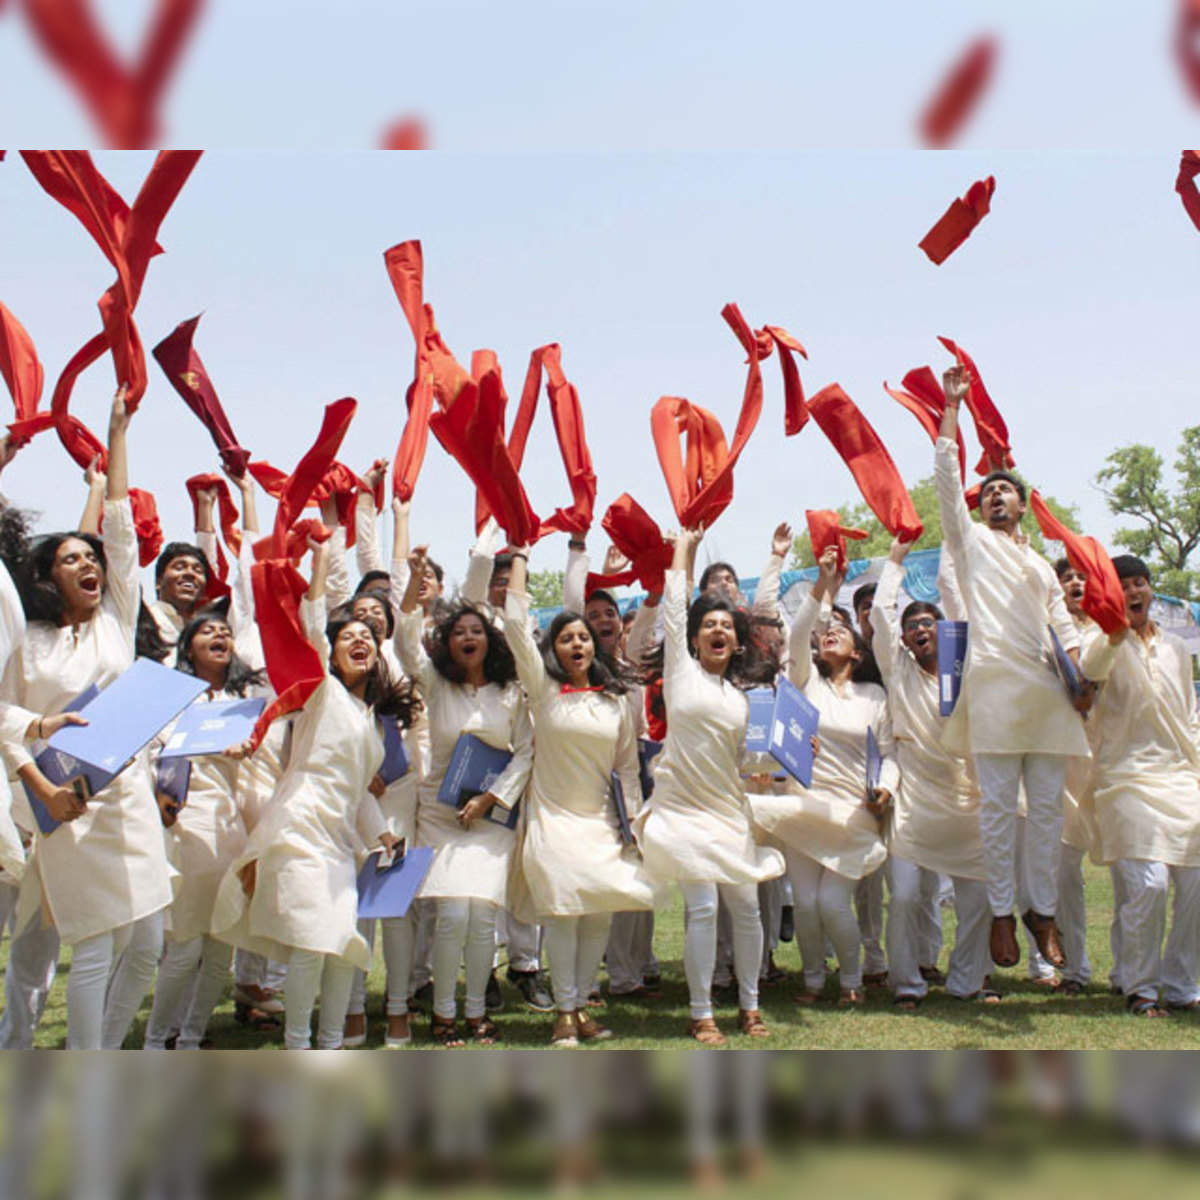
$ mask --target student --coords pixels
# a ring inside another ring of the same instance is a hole
[[[883,865],[886,855],[880,827],[897,789],[898,772],[886,699],[870,650],[850,626],[832,619],[821,635],[815,656],[809,649],[823,600],[837,595],[836,546],[821,554],[817,581],[801,603],[790,633],[789,679],[818,710],[820,751],[814,762],[811,788],[755,797],[755,815],[762,827],[785,845],[795,909],[795,932],[803,963],[805,985],[796,1002],[807,1006],[816,1003],[824,986],[826,937],[831,941],[839,963],[842,1006],[863,1003],[860,929],[851,904],[858,880]],[[880,781],[870,800],[866,796],[867,730],[873,731],[882,759]]]
[[[988,892],[991,911],[990,950],[997,966],[1013,966],[1020,960],[1014,913],[1018,790],[1023,779],[1028,808],[1023,838],[1030,907],[1022,914],[1044,957],[1056,968],[1065,964],[1056,921],[1058,849],[1062,830],[1062,792],[1068,758],[1089,754],[1081,720],[1062,684],[1046,664],[1052,625],[1067,653],[1077,662],[1080,640],[1051,567],[1017,536],[1026,508],[1025,485],[1009,472],[994,469],[981,483],[979,524],[971,519],[962,490],[956,440],[958,409],[968,390],[966,369],[957,365],[944,374],[946,402],[935,451],[935,476],[945,540],[952,552],[972,631],[960,697],[947,731],[952,749],[971,754],[981,788],[980,826],[988,869]]]
[[[506,599],[505,630],[536,728],[537,747],[525,809],[521,865],[538,921],[543,925],[557,1015],[551,1038],[552,1046],[567,1046],[606,1039],[611,1033],[593,1019],[586,1009],[587,993],[604,953],[614,912],[654,908],[655,890],[634,848],[623,845],[612,795],[612,775],[619,777],[628,814],[635,817],[642,804],[633,713],[624,699],[629,687],[615,659],[604,648],[600,631],[586,618],[568,610],[554,617],[539,649],[529,630],[529,598],[525,592],[528,549],[514,550]],[[610,598],[603,604],[594,594],[588,605],[606,625],[608,646],[616,645],[621,621]]]
[[[494,951],[497,913],[507,904],[509,865],[516,837],[511,829],[483,818],[496,803],[509,810],[519,800],[529,777],[533,753],[528,705],[517,681],[512,654],[502,633],[474,608],[464,606],[452,612],[436,630],[431,654],[424,649],[418,597],[427,559],[426,547],[416,547],[410,559],[410,576],[398,624],[401,661],[424,699],[430,728],[431,752],[429,772],[418,789],[417,843],[435,848],[434,862],[420,895],[437,901],[433,954],[434,1001],[430,1032],[440,1046],[461,1046],[455,994],[460,962],[466,957],[465,1018],[468,1036],[479,1044],[492,1044],[500,1034],[496,1024],[487,1017],[485,991]],[[436,798],[457,742],[467,732],[493,747],[510,751],[514,757],[486,793],[476,796],[456,810]]]
[[[1121,555],[1112,560],[1124,591],[1129,628],[1106,636],[1096,628],[1085,644],[1081,667],[1086,677],[1101,683],[1093,715],[1099,726],[1094,774],[1094,809],[1103,861],[1112,864],[1119,884],[1117,920],[1120,928],[1120,956],[1117,968],[1129,1011],[1136,1016],[1160,1017],[1172,1010],[1200,1010],[1200,820],[1200,755],[1196,742],[1198,722],[1191,658],[1182,641],[1160,629],[1148,614],[1153,597],[1150,568],[1134,555]],[[1169,887],[1175,888],[1171,930],[1163,950]]]
[[[328,549],[310,539],[313,556],[312,580],[300,608],[305,634],[327,671],[294,720],[289,757],[275,797],[221,883],[214,909],[213,934],[288,963],[285,993],[285,1046],[305,1050],[311,1045],[311,1017],[318,990],[321,998],[317,1047],[324,1049],[340,1048],[354,967],[367,968],[370,951],[357,928],[357,865],[362,850],[377,843],[393,851],[399,841],[388,831],[375,798],[383,789],[376,777],[385,753],[376,717],[394,717],[406,725],[411,717],[412,693],[395,685],[382,665],[375,636],[368,624],[346,617],[323,624],[323,602]],[[235,758],[251,751],[250,743],[230,751]]]
[[[690,1035],[703,1046],[717,1046],[726,1041],[713,1020],[711,989],[716,947],[717,894],[722,893],[731,911],[739,992],[739,1030],[755,1039],[770,1035],[758,1009],[758,973],[763,950],[757,884],[783,872],[780,852],[757,844],[740,776],[749,706],[742,687],[768,678],[757,663],[744,617],[723,597],[703,596],[688,608],[688,578],[702,531],[690,528],[677,536],[671,570],[667,572],[663,607],[666,632],[663,689],[667,721],[666,743],[656,763],[654,792],[639,818],[636,831],[650,875],[681,886],[687,910],[684,956],[691,1012]]]
[[[926,896],[940,872],[952,878],[957,918],[956,939],[946,984],[948,994],[964,999],[999,1000],[998,992],[983,989],[989,961],[987,940],[990,920],[985,884],[986,870],[978,826],[979,789],[968,761],[947,751],[941,741],[945,720],[939,711],[940,690],[937,669],[937,622],[943,618],[939,608],[914,600],[898,614],[897,605],[909,545],[896,539],[873,595],[870,617],[873,651],[885,684],[901,779],[888,836],[890,899],[887,928],[889,982],[898,1008],[913,1011],[928,992],[928,983],[921,969],[919,917]]]

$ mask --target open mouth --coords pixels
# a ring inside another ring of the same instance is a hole
[[[934,642],[934,636],[927,632],[920,632],[913,636],[913,646],[919,651],[923,652],[931,648]]]
[[[100,578],[98,574],[88,574],[80,577],[78,581],[79,588],[85,595],[92,596],[98,595],[100,591]]]
[[[370,661],[370,649],[364,646],[356,646],[350,650],[350,660],[357,665],[364,666]]]
[[[193,596],[199,591],[199,586],[197,581],[190,579],[177,581],[176,590],[183,595]]]
[[[224,657],[229,655],[231,651],[231,647],[229,643],[223,640],[215,641],[210,644],[209,651],[210,655],[217,657]]]
[[[477,652],[480,646],[476,643],[465,643],[460,646],[460,651],[464,657],[473,657]]]

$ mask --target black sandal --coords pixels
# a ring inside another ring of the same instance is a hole
[[[479,1045],[490,1046],[501,1040],[500,1028],[486,1015],[479,1018],[465,1018],[465,1024],[467,1035],[471,1041]]]
[[[431,1036],[433,1041],[443,1048],[459,1048],[466,1045],[460,1034],[454,1018],[443,1018],[433,1013],[431,1020]]]
[[[1170,1017],[1169,1011],[1159,1006],[1156,1000],[1148,997],[1133,995],[1126,998],[1126,1010],[1132,1016],[1149,1018]]]

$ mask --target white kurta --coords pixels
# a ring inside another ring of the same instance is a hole
[[[879,823],[865,807],[867,729],[873,730],[882,759],[879,785],[896,796],[899,778],[891,725],[884,690],[876,684],[847,682],[841,690],[814,669],[810,638],[821,611],[811,592],[804,596],[790,633],[788,677],[819,711],[819,751],[814,762],[811,788],[797,786],[784,793],[755,796],[754,811],[759,824],[789,848],[809,856],[840,875],[856,879],[869,874],[885,862],[886,852]]]
[[[375,837],[383,826],[376,801],[366,790],[383,761],[384,751],[378,724],[370,709],[334,677],[328,674],[293,720],[289,759],[275,796],[221,882],[214,911],[212,932],[218,937],[278,961],[287,960],[291,947],[339,956],[363,970],[369,966],[370,950],[357,928],[357,862],[366,848],[365,839]],[[324,662],[328,653],[320,619],[306,610],[306,627]],[[257,881],[253,897],[247,902],[237,871],[251,861],[257,861]]]
[[[888,844],[891,854],[932,871],[974,880],[986,880],[984,854],[979,828],[979,788],[968,760],[945,749],[941,737],[946,719],[940,715],[938,677],[923,670],[903,642],[897,603],[904,568],[890,561],[884,564],[871,611],[872,646],[886,689],[901,778],[889,829]]]
[[[971,520],[963,495],[955,443],[942,437],[936,442],[935,475],[945,541],[951,550],[971,629],[960,697],[946,730],[947,745],[958,753],[1089,755],[1081,718],[1073,708],[1053,664],[1048,626],[1053,626],[1065,649],[1077,648],[1081,640],[1067,610],[1060,585],[1050,565],[1028,546]]]
[[[397,638],[405,671],[416,682],[426,706],[430,744],[428,774],[418,785],[416,844],[434,848],[434,862],[421,890],[421,897],[482,899],[506,907],[510,861],[515,844],[515,832],[480,818],[464,829],[458,822],[455,808],[437,801],[436,796],[459,736],[468,732],[489,746],[511,751],[513,760],[489,789],[509,809],[520,799],[528,781],[533,757],[532,731],[527,700],[516,682],[502,686],[489,683],[478,689],[446,680],[434,667],[422,645],[423,615],[420,611],[398,615]]]
[[[1096,627],[1085,645],[1081,666],[1086,677],[1104,683],[1098,692],[1092,719],[1099,722],[1094,779],[1093,805],[1099,838],[1099,857],[1105,864],[1120,859],[1139,859],[1183,867],[1200,867],[1200,754],[1196,751],[1197,713],[1190,658],[1181,640],[1156,628],[1146,642],[1131,631],[1116,648],[1110,645],[1106,635]]]
[[[1062,842],[1084,853],[1089,853],[1099,863],[1099,833],[1094,816],[1093,797],[1094,757],[1086,759],[1076,757],[1069,759],[1063,793],[1063,807],[1064,817]],[[1085,735],[1095,756],[1101,723],[1092,713],[1084,722]],[[1086,615],[1077,617],[1071,614],[1085,641],[1089,632],[1097,627]]]
[[[0,771],[0,882],[17,883],[24,874],[25,854],[20,831],[13,814],[13,797],[6,771]],[[24,637],[26,629],[22,603],[6,566],[0,561],[0,672]],[[23,743],[30,722],[43,714],[30,712],[0,699],[0,743]],[[12,786],[20,789],[21,784],[16,782]]]
[[[623,847],[610,790],[611,773],[618,773],[631,819],[642,808],[637,747],[632,711],[625,698],[591,691],[567,691],[547,674],[541,653],[528,630],[529,597],[508,590],[505,628],[531,708],[538,742],[526,802],[522,866],[537,916],[570,916],[654,908],[657,894],[635,847]]]
[[[663,694],[667,717],[667,738],[655,764],[655,787],[634,828],[650,875],[660,880],[740,884],[761,882],[782,875],[785,866],[779,851],[756,843],[750,809],[740,776],[749,706],[745,693],[725,679],[704,670],[688,650],[686,579],[683,571],[668,571],[662,609],[666,631]]]
[[[85,813],[46,836],[36,835],[33,855],[23,883],[22,915],[35,908],[39,884],[62,941],[69,945],[159,911],[172,902],[171,883],[147,752],[143,753],[87,805]],[[78,628],[33,622],[5,669],[2,697],[38,713],[56,713],[92,683],[104,687],[132,664],[139,601],[137,541],[129,501],[105,502],[103,542],[107,561],[106,591],[93,619]],[[10,774],[34,759],[25,747],[10,743],[4,748]]]

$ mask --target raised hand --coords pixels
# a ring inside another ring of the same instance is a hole
[[[957,407],[963,402],[969,392],[969,374],[965,366],[959,362],[945,371],[943,375],[943,387],[947,404]]]
[[[781,522],[774,531],[772,537],[772,554],[777,557],[785,558],[792,549],[793,537],[791,526],[786,522]]]

